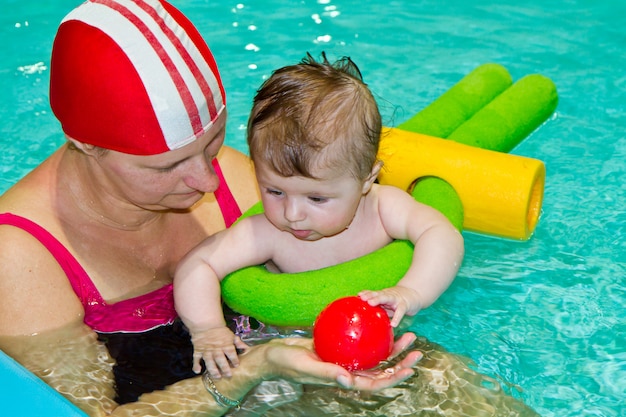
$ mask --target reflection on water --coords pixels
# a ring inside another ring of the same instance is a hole
[[[0,344],[7,354],[17,359],[23,365],[38,376],[72,402],[85,411],[97,409],[112,410],[116,405],[112,399],[114,397],[112,368],[114,363],[104,345],[98,342],[96,334],[82,322],[73,324],[63,328],[31,336],[0,336]]]
[[[373,394],[348,391],[330,387],[304,386],[283,381],[266,381],[247,396],[241,410],[231,412],[231,416],[241,417],[262,416],[464,416],[539,416],[532,409],[503,391],[499,382],[473,370],[471,362],[462,357],[447,352],[441,347],[423,338],[418,338],[413,348],[422,351],[425,357],[416,365],[416,375],[398,386]],[[109,411],[116,405],[110,399],[114,397],[112,369],[113,362],[105,348],[91,331],[82,324],[33,336],[2,338],[2,346],[12,346],[6,353],[19,358],[21,362],[83,410],[95,410],[100,403]],[[242,336],[250,344],[264,343],[272,337],[307,336],[307,332],[301,330],[255,327]],[[185,403],[180,401],[175,412],[184,415]],[[87,385],[78,382],[87,381]]]

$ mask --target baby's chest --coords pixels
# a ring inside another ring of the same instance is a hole
[[[361,236],[355,236],[348,239],[340,239],[336,236],[324,238],[313,242],[301,241],[296,244],[285,245],[278,250],[274,259],[276,266],[283,272],[293,273],[319,269],[347,262],[375,251],[390,243],[391,239],[385,233],[372,233]]]

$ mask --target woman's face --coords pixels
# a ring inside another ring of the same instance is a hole
[[[103,189],[115,194],[117,198],[125,200],[136,206],[151,210],[176,209],[187,209],[203,197],[204,193],[214,192],[219,187],[219,181],[211,163],[223,145],[225,134],[226,110],[216,120],[213,126],[202,136],[193,142],[181,148],[156,155],[144,156],[131,155],[113,151],[109,151],[101,156],[97,157],[97,162],[100,168],[100,181],[104,181]]]

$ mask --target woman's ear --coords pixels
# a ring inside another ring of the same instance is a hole
[[[382,161],[378,160],[374,165],[369,175],[363,184],[362,192],[365,194],[370,190],[372,185],[376,180],[379,174],[381,169],[382,169],[383,163]]]
[[[94,145],[84,143],[77,140],[68,136],[66,136],[67,139],[70,143],[72,147],[87,155],[93,156],[96,155],[98,147]]]

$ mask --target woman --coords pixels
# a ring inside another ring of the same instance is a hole
[[[20,361],[91,415],[161,415],[186,410],[188,415],[221,415],[261,381],[277,377],[304,383],[335,385],[363,390],[376,390],[391,386],[409,377],[420,354],[414,351],[388,371],[356,376],[335,365],[321,362],[313,353],[310,339],[282,339],[248,349],[240,358],[239,368],[232,378],[213,381],[192,375],[190,337],[174,314],[171,282],[178,259],[205,238],[229,225],[259,198],[249,160],[242,154],[223,146],[226,117],[225,95],[215,61],[196,29],[180,12],[164,1],[91,0],[74,9],[61,23],[52,50],[50,96],[51,106],[69,141],[0,198],[0,297],[0,348]],[[415,337],[408,333],[396,343],[395,354],[406,348]]]

